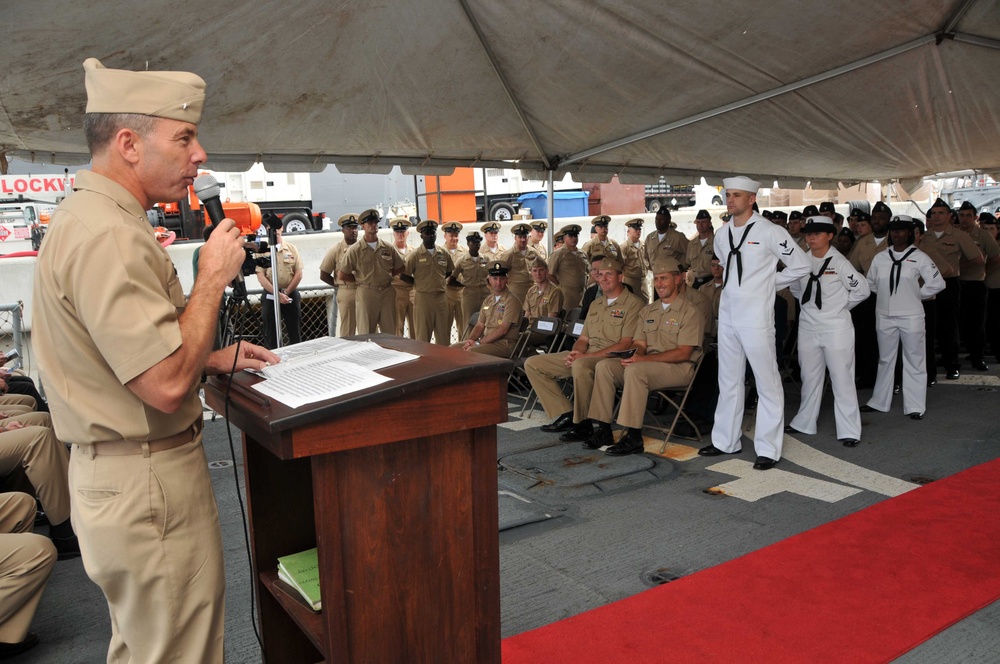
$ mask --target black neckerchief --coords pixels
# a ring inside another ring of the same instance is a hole
[[[727,262],[725,270],[724,287],[728,282],[730,271],[730,263],[732,258],[736,256],[736,263],[738,280],[738,284],[741,285],[743,268],[742,263],[742,257],[740,251],[741,246],[746,239],[750,230],[755,222],[751,222],[747,225],[739,244],[734,246],[734,240],[732,230],[732,226],[730,226],[728,236],[731,251],[727,257]]]
[[[887,249],[892,265],[890,271],[889,280],[890,294],[891,296],[898,287],[901,275],[901,265],[904,260],[914,252],[916,251],[916,247],[912,247],[897,260],[893,257],[892,248]]]
[[[815,295],[815,304],[817,309],[822,309],[821,286],[820,278],[824,273],[832,259],[832,256],[828,256],[817,273],[815,274],[810,273],[809,277],[809,281],[804,291],[801,302],[803,305],[810,301],[814,282],[816,286]]]

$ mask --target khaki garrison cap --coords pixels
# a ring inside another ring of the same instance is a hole
[[[643,225],[643,219],[638,217],[629,220],[625,222],[625,226],[634,228],[641,229]]]
[[[374,209],[365,209],[359,216],[359,220],[362,224],[373,221],[377,224],[380,220],[380,216],[378,211]]]
[[[85,71],[85,85],[88,99],[86,113],[131,113],[171,119],[198,124],[201,118],[204,105],[206,82],[194,73],[171,71],[131,71],[105,68],[96,58],[88,58],[83,64]]]
[[[564,235],[579,235],[582,230],[582,226],[575,224],[571,224],[562,228],[561,231]]]
[[[592,224],[595,226],[601,225],[608,226],[611,220],[610,216],[606,215],[600,215],[592,218]]]
[[[408,218],[404,217],[397,217],[390,220],[389,227],[394,231],[405,231],[412,225]]]
[[[613,256],[604,256],[600,261],[596,267],[598,270],[614,270],[618,272],[623,272],[623,263]]]
[[[521,223],[513,226],[511,230],[513,235],[527,235],[531,232],[531,227],[526,223]]]
[[[543,220],[538,221],[534,221],[530,222],[530,227],[534,230],[538,231],[543,232],[547,230],[548,226],[547,222]]]
[[[462,231],[463,225],[459,222],[455,221],[451,221],[441,225],[441,229],[443,232],[447,232],[458,233]]]
[[[351,213],[343,215],[338,219],[338,226],[342,227],[347,226],[357,226],[359,222],[358,221],[358,215]]]
[[[501,229],[500,224],[494,221],[495,222],[488,222],[482,225],[480,229],[483,233],[492,232],[497,232]]]
[[[418,233],[422,233],[425,231],[437,232],[436,231],[438,227],[438,223],[436,220],[428,219],[424,220],[417,224],[416,229]]]
[[[652,266],[652,271],[653,275],[674,272],[682,272],[681,266],[675,258],[665,256],[657,259]]]

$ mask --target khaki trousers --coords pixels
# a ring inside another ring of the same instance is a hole
[[[356,309],[357,313],[357,334],[367,334],[379,332],[392,335],[396,334],[396,320],[395,289],[391,286],[369,288],[361,284],[357,289]]]
[[[147,455],[91,456],[89,447],[73,446],[70,465],[70,482],[73,498],[73,521],[87,574],[102,589],[111,610],[112,636],[107,659],[109,664],[174,662],[216,664],[223,661],[223,643],[225,579],[219,519],[200,433],[191,443]]]
[[[690,363],[639,362],[623,367],[619,359],[612,358],[600,362],[595,369],[595,382],[589,412],[589,418],[607,423],[611,422],[617,388],[623,389],[617,423],[623,427],[642,429],[649,392],[653,390],[688,386],[693,377],[694,365]]]
[[[578,358],[569,368],[564,364],[568,352],[532,356],[524,363],[525,371],[548,417],[555,418],[571,410],[574,414],[574,422],[579,423],[588,418],[594,383],[594,372],[597,365],[606,358],[602,356]],[[571,377],[573,381],[574,395],[572,404],[568,399],[557,381]]]
[[[415,326],[415,339],[429,343],[433,334],[435,344],[442,345],[451,345],[450,333],[452,320],[446,293],[427,293],[415,292],[414,297],[413,317]]]
[[[449,341],[446,343],[450,343],[450,330],[453,320],[459,340],[463,336],[467,325],[468,318],[463,319],[463,304],[464,288],[446,287],[447,297],[447,305],[449,317]]]
[[[357,286],[338,285],[335,301],[336,307],[328,306],[328,331],[331,336],[345,337],[354,335],[357,331],[356,297]]]
[[[35,499],[28,494],[17,492],[0,494],[0,643],[19,643],[26,637],[46,583],[57,559],[57,552],[52,542],[46,537],[31,533],[36,512]]]
[[[414,307],[415,297],[413,287],[394,287],[395,291],[396,322],[395,327],[395,336],[405,337],[406,325],[407,323],[411,337],[415,334]]]
[[[68,456],[65,445],[57,440],[52,429],[46,426],[27,426],[23,428],[0,433],[0,476],[23,471],[34,489],[51,524],[60,524],[70,517],[70,497],[68,485]]]

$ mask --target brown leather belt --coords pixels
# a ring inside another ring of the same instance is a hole
[[[120,456],[141,454],[148,457],[152,453],[169,450],[193,441],[201,431],[203,424],[203,420],[198,420],[190,427],[175,435],[149,441],[140,441],[126,440],[101,442],[84,445],[77,445],[81,452],[88,454],[91,458],[98,456]]]

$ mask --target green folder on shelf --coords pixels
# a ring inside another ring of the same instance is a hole
[[[317,549],[313,548],[308,550],[278,558],[278,575],[280,579],[294,588],[314,611],[320,611],[322,607],[321,600]]]

